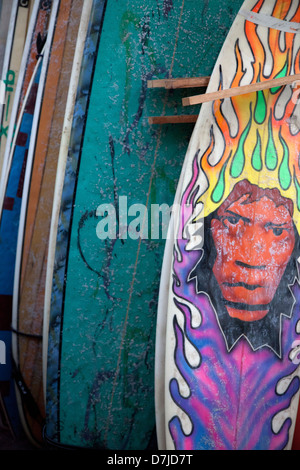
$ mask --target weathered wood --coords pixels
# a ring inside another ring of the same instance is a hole
[[[300,74],[295,74],[293,75],[287,76],[275,79],[272,79],[257,83],[226,89],[215,91],[217,92],[206,93],[185,98],[182,99],[183,106],[193,105],[216,100],[218,99],[222,99],[240,95],[260,91],[266,89],[284,86],[292,83],[300,79]]]
[[[149,88],[158,88],[175,89],[186,88],[203,87],[207,87],[210,77],[205,75],[204,77],[182,78],[163,79],[151,80],[147,82]]]
[[[195,123],[198,117],[198,115],[175,115],[173,116],[153,116],[148,118],[148,121],[150,125],[155,124],[170,124],[168,123],[174,124],[191,123]]]

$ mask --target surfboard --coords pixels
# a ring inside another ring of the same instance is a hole
[[[0,234],[1,240],[0,249],[3,262],[0,275],[1,323],[1,374],[0,378],[1,388],[1,402],[5,409],[11,430],[14,435],[18,435],[22,432],[16,404],[16,396],[14,386],[12,350],[12,336],[11,329],[14,271],[21,201],[24,194],[23,190],[26,162],[34,142],[37,123],[37,115],[34,115],[35,109],[39,107],[43,88],[45,69],[42,65],[42,57],[38,54],[44,50],[38,50],[36,42],[37,34],[36,28],[40,28],[40,18],[44,18],[44,31],[46,30],[50,12],[50,4],[46,6],[39,2],[35,2],[24,50],[22,74],[20,73],[15,96],[22,97],[22,87],[29,68],[32,72],[31,78],[26,85],[26,93],[23,99],[22,105],[19,109],[19,102],[15,102],[12,111],[11,121],[15,124],[14,135],[12,139],[12,124],[8,133],[8,141],[12,144],[6,149],[3,170],[1,177],[1,213]],[[32,67],[32,54],[33,50],[35,54],[35,67]],[[17,115],[19,120],[14,120]]]
[[[197,34],[199,27],[197,6],[191,6],[192,15],[184,15],[184,2],[176,1],[170,5],[162,1],[150,5],[135,0],[128,6],[114,1],[97,4],[102,10],[103,24],[95,59],[93,79],[89,93],[78,91],[70,140],[67,134],[59,160],[49,245],[45,308],[45,353],[48,357],[45,373],[46,407],[47,412],[45,437],[48,442],[58,446],[71,446],[77,448],[143,449],[156,447],[154,407],[154,338],[161,257],[164,241],[158,231],[166,228],[167,207],[163,226],[153,224],[152,237],[142,239],[139,235],[143,224],[137,210],[150,210],[150,204],[170,203],[187,143],[191,134],[191,125],[183,126],[180,131],[173,126],[149,127],[147,114],[171,112],[179,97],[161,90],[155,99],[147,90],[147,80],[156,77],[199,73],[198,64],[191,71],[186,50],[195,57],[194,44],[185,45],[187,31]],[[80,79],[84,90],[90,87],[90,74],[86,72]],[[122,236],[108,237],[109,227],[121,229]],[[129,209],[133,206],[126,222],[125,197]],[[114,214],[123,216],[122,228],[120,218],[114,225]],[[106,216],[107,210],[113,217],[111,226]],[[204,68],[207,61],[201,58],[202,49],[198,57]],[[165,148],[175,157],[173,161]],[[114,50],[113,56],[106,52]]]
[[[8,34],[3,62],[3,66],[1,75],[2,79],[5,84],[5,97],[4,104],[1,108],[1,124],[0,147],[0,171],[2,168],[10,119],[20,68],[30,16],[29,13],[31,0],[21,2],[15,1],[11,2],[11,14],[9,22],[9,27]],[[7,6],[9,2],[5,2],[5,10],[3,10],[3,15],[7,10]],[[5,31],[4,27],[1,31]],[[5,21],[5,14],[3,21]]]
[[[15,128],[19,126],[30,90],[34,76],[37,72],[36,61],[37,44],[39,43],[37,52],[41,52],[44,39],[45,39],[46,27],[49,14],[49,7],[52,3],[45,3],[41,0],[39,5],[37,0],[32,8],[30,20],[20,66],[19,77],[14,92],[14,98],[12,104],[9,125],[5,133],[7,133],[4,151],[1,174],[0,197],[0,209],[3,206],[4,192],[6,188],[8,175],[11,165],[12,153],[10,149],[16,139],[16,135]],[[6,108],[8,102],[10,103],[9,97],[6,97]]]
[[[8,42],[9,30],[10,21],[13,9],[14,3],[17,3],[15,2],[1,2],[0,11],[0,67],[0,76],[2,76],[2,72],[5,54],[7,42]]]
[[[51,310],[52,302],[52,283],[56,268],[54,262],[54,258],[56,254],[56,239],[60,216],[61,201],[67,164],[68,150],[71,143],[71,130],[75,115],[74,109],[77,99],[82,107],[79,111],[78,122],[79,143],[85,113],[91,78],[87,73],[85,77],[86,81],[81,84],[85,72],[93,69],[94,56],[95,52],[89,56],[90,44],[96,46],[97,40],[93,35],[95,23],[101,24],[102,6],[101,2],[94,2],[90,0],[83,5],[80,21],[70,80],[60,144],[53,200],[53,206],[50,227],[45,286],[43,333],[43,375],[46,409],[46,422],[44,432],[44,439],[48,444],[59,445],[61,441],[56,437],[60,430],[59,416],[60,406],[58,398],[59,391],[57,386],[60,373],[60,365],[56,362],[59,355],[59,343],[52,342],[53,333],[52,328],[54,327],[52,321],[53,314]],[[90,59],[92,69],[88,70],[88,59],[85,63],[85,58]],[[80,122],[80,117],[83,117],[83,122]]]
[[[20,415],[27,435],[34,444],[42,445],[45,413],[43,385],[42,347],[43,313],[45,274],[47,259],[48,238],[59,143],[63,125],[63,118],[73,59],[82,2],[71,1],[60,3],[51,50],[39,121],[38,130],[32,163],[32,172],[28,165],[26,169],[27,174],[28,198],[23,198],[22,203],[17,248],[14,283],[12,325],[15,332],[13,354],[18,373],[21,389],[17,395]]]
[[[259,450],[282,450],[292,448],[299,397],[299,295],[298,272],[299,242],[299,170],[297,157],[299,150],[299,108],[294,86],[285,86],[214,101],[203,104],[188,147],[174,202],[169,238],[166,243],[160,290],[157,329],[157,361],[163,357],[164,368],[157,363],[156,374],[156,410],[159,424],[160,448],[182,450]],[[245,0],[228,34],[213,70],[207,92],[250,84],[299,72],[299,32],[300,11],[298,1]]]

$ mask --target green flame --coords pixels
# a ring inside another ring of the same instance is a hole
[[[287,60],[284,66],[280,72],[275,76],[274,75],[274,79],[276,78],[280,78],[285,76],[288,75],[288,57],[287,55]],[[276,94],[282,87],[280,85],[279,87],[275,87],[270,89],[270,91],[272,94]]]
[[[289,150],[285,142],[281,136],[280,134],[279,136],[280,140],[283,146],[284,153],[282,161],[279,168],[279,180],[280,184],[283,189],[283,190],[287,190],[290,186],[292,181],[292,178],[289,167]]]
[[[261,171],[262,169],[262,156],[261,158],[262,151],[261,142],[261,138],[257,129],[257,139],[255,147],[253,152],[252,159],[252,167],[257,171]]]
[[[219,203],[221,200],[224,194],[225,190],[225,170],[228,162],[231,156],[231,152],[227,161],[226,161],[221,170],[219,176],[218,181],[212,193],[211,198],[214,203]]]
[[[257,94],[257,99],[254,112],[254,117],[255,119],[258,124],[262,124],[265,120],[267,115],[267,109],[265,97],[263,91],[258,91]]]
[[[278,162],[277,151],[274,141],[272,127],[272,114],[270,114],[270,116],[268,124],[268,141],[267,145],[265,158],[266,166],[269,170],[275,170],[277,166]]]
[[[234,178],[238,178],[241,174],[244,168],[245,163],[245,159],[244,146],[246,139],[250,129],[252,119],[252,115],[251,115],[248,123],[240,138],[238,146],[233,158],[230,171],[232,177]]]
[[[297,196],[297,207],[300,212],[300,185],[295,175],[294,176],[294,182],[296,190]]]

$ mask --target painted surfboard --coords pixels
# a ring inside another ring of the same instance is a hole
[[[47,230],[47,217],[50,218],[51,210],[51,190],[54,184],[55,172],[55,162],[57,158],[57,140],[62,127],[61,121],[65,102],[65,91],[68,86],[69,74],[72,63],[73,42],[76,37],[76,18],[70,16],[72,1],[53,4],[50,23],[47,33],[47,47],[43,54],[46,76],[41,105],[41,111],[35,110],[38,126],[36,139],[32,144],[27,160],[19,224],[14,279],[12,318],[13,338],[13,355],[17,388],[18,407],[24,429],[28,437],[34,444],[43,445],[43,428],[45,416],[42,374],[42,340],[43,298],[43,267],[46,262]],[[51,47],[51,53],[48,62],[47,58]]]
[[[5,102],[3,106],[1,106],[1,123],[0,146],[0,169],[2,169],[4,156],[8,133],[8,129],[14,100],[23,53],[30,18],[29,14],[30,4],[34,2],[32,0],[22,1],[23,2],[15,1],[11,2],[11,15],[9,23],[9,28],[1,76],[5,84]]]
[[[0,312],[1,324],[0,329],[1,343],[1,367],[0,371],[1,397],[1,403],[5,409],[12,433],[17,435],[22,432],[16,403],[15,385],[13,377],[14,369],[12,355],[12,334],[11,330],[12,310],[12,301],[17,240],[21,203],[23,195],[24,178],[27,159],[31,152],[30,148],[34,143],[37,121],[37,116],[34,115],[35,111],[40,105],[44,82],[45,68],[42,64],[42,56],[39,56],[39,52],[46,52],[47,46],[41,51],[37,50],[36,38],[37,34],[36,28],[40,26],[38,20],[43,17],[45,22],[44,27],[46,31],[50,14],[50,2],[46,10],[41,2],[36,2],[32,15],[32,20],[29,26],[24,52],[24,73],[20,73],[17,88],[21,93],[17,96],[22,96],[22,87],[27,74],[26,64],[32,69],[31,53],[35,50],[35,66],[32,71],[32,75],[26,87],[27,92],[24,97],[22,105],[16,123],[15,132],[7,153],[7,159],[1,175],[1,195],[0,248],[2,260],[0,275]],[[19,107],[17,102],[12,111],[11,119],[14,118]]]
[[[4,151],[1,173],[0,198],[0,208],[2,209],[5,192],[8,176],[11,166],[12,154],[11,147],[15,147],[16,135],[15,129],[19,127],[20,123],[28,97],[37,69],[36,65],[37,59],[37,52],[41,53],[46,34],[50,8],[52,4],[41,0],[35,0],[34,4],[31,10],[30,22],[28,26],[25,44],[20,65],[19,76],[15,90],[6,90],[13,93],[13,99],[10,111],[11,112],[9,124],[4,133],[6,141]],[[10,97],[6,95],[6,102],[5,107],[10,101]]]
[[[57,170],[53,198],[53,206],[50,227],[46,274],[44,308],[43,337],[44,385],[46,409],[46,423],[44,431],[44,439],[48,444],[57,445],[62,444],[59,438],[60,428],[60,410],[59,393],[60,365],[59,361],[60,349],[60,344],[54,324],[52,283],[58,269],[55,263],[57,234],[60,221],[65,221],[60,216],[62,194],[64,189],[64,181],[70,171],[67,164],[69,146],[75,154],[79,150],[76,145],[80,144],[91,83],[99,32],[102,19],[104,3],[98,1],[88,0],[84,5],[82,9],[70,80],[60,144],[57,166]],[[75,139],[71,131],[77,117],[77,123],[76,144],[73,143]]]
[[[160,447],[168,449],[240,449],[261,450],[291,449],[299,400],[299,283],[298,279],[299,235],[299,112],[298,97],[293,86],[284,86],[203,104],[188,148],[175,199],[169,238],[166,245],[158,314],[159,357],[163,357],[164,368],[157,367],[157,383],[164,396],[156,395],[156,412],[160,419]],[[214,91],[299,73],[300,38],[299,33],[300,11],[299,2],[291,0],[245,0],[231,28],[214,68],[207,91]]]
[[[143,449],[156,447],[154,405],[154,348],[157,298],[163,246],[167,223],[168,209],[164,215],[164,225],[154,223],[150,237],[137,212],[164,204],[171,204],[184,153],[192,130],[190,125],[183,126],[180,131],[173,126],[149,127],[147,114],[171,112],[178,101],[171,93],[159,92],[156,101],[147,90],[147,80],[155,77],[206,73],[207,62],[204,58],[205,40],[199,33],[198,6],[189,4],[190,14],[186,14],[183,1],[160,1],[152,3],[135,0],[128,6],[115,1],[97,3],[103,24],[92,66],[86,53],[84,57],[70,138],[66,134],[59,160],[49,246],[45,309],[45,339],[45,348],[48,358],[45,382],[47,414],[45,436],[49,443],[64,446],[105,449]],[[187,50],[195,58],[194,44],[185,45],[188,31],[204,42],[197,58],[202,68],[187,61]],[[94,71],[91,82],[90,65]],[[110,212],[111,220],[106,217]]]

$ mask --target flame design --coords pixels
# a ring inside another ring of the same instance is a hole
[[[277,187],[283,195],[295,201],[295,211],[300,212],[300,173],[299,158],[300,142],[299,138],[300,122],[294,86],[285,86],[237,96],[230,99],[213,101],[212,113],[216,125],[212,128],[209,147],[200,155],[199,164],[209,185],[203,194],[198,195],[197,203],[204,203],[204,217],[216,209],[228,195],[236,183],[245,177],[252,183],[264,188]],[[249,70],[246,70],[240,48],[240,38],[236,41],[235,48],[236,67],[230,86],[235,87],[249,83],[254,83],[300,72],[300,49],[296,50],[295,34],[287,33],[274,29],[269,29],[266,48],[260,36],[264,33],[260,27],[249,21],[245,21],[244,32],[253,57],[251,68],[252,77],[249,82]],[[272,15],[277,18],[287,19],[292,5],[292,0],[281,0],[276,2]],[[216,149],[216,128],[220,131],[224,141],[224,147]],[[289,21],[300,22],[300,4]],[[224,80],[222,67],[220,65],[220,75],[219,88],[222,89]],[[259,0],[252,11],[259,12],[264,2]],[[264,66],[267,57],[271,67]],[[236,119],[236,126],[232,122],[233,112]],[[298,232],[300,226],[298,221]]]

